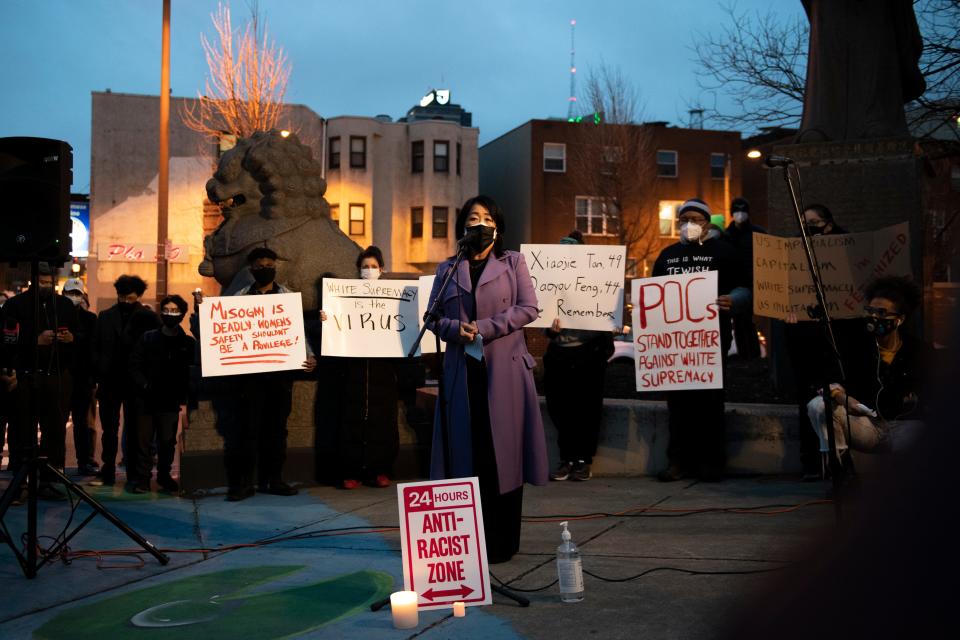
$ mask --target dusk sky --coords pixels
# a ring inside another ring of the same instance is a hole
[[[602,62],[619,68],[640,93],[644,119],[686,123],[689,102],[712,105],[717,97],[698,92],[690,47],[698,33],[719,30],[726,20],[718,0],[578,0],[484,0],[473,2],[450,0],[262,0],[260,6],[272,36],[286,51],[293,66],[286,101],[306,105],[322,116],[387,114],[400,117],[431,88],[450,88],[453,100],[473,113],[473,125],[479,128],[481,145],[532,118],[565,117],[569,90],[569,20],[576,19],[577,67],[581,77]],[[160,81],[161,0],[0,0],[0,36],[4,61],[0,68],[0,136],[37,136],[67,140],[74,148],[74,192],[89,193],[91,91],[104,91],[157,95]],[[174,96],[194,96],[202,89],[207,70],[200,42],[200,32],[212,33],[210,14],[217,9],[217,0],[172,0],[171,83]],[[777,0],[774,6],[786,16],[803,12],[799,0]],[[243,0],[231,3],[235,27],[250,14]],[[739,0],[737,10],[766,10],[772,3],[756,0]]]

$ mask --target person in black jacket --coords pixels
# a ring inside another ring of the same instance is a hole
[[[65,432],[72,385],[70,370],[73,360],[73,344],[77,329],[77,319],[74,306],[68,299],[55,293],[53,272],[42,262],[37,282],[26,292],[14,297],[5,304],[2,310],[6,367],[16,374],[18,383],[14,392],[10,439],[10,471],[16,473],[31,456],[37,441],[37,426],[39,422],[41,434],[39,455],[46,457],[51,466],[63,470],[65,463]],[[67,497],[52,484],[50,478],[41,477],[39,498],[61,500]],[[35,313],[35,304],[39,309],[39,318]]]
[[[727,241],[709,235],[710,209],[703,200],[694,198],[683,203],[678,209],[681,237],[680,242],[666,247],[656,259],[652,275],[656,276],[711,271],[718,271],[718,299],[721,346],[724,365],[731,342],[731,313],[750,307],[749,281],[742,261]],[[667,397],[670,440],[668,447],[669,466],[657,475],[661,481],[675,481],[694,473],[703,481],[722,480],[726,457],[724,389],[669,391]]]
[[[98,472],[98,467],[94,459],[95,439],[95,429],[90,425],[95,403],[95,384],[93,374],[93,342],[97,316],[85,308],[86,301],[83,282],[78,278],[70,278],[63,285],[63,295],[73,303],[76,309],[78,321],[73,351],[74,351],[72,371],[73,385],[70,404],[70,409],[78,475],[93,476]]]
[[[763,234],[767,233],[763,227],[753,224],[750,218],[750,204],[744,197],[737,197],[731,203],[732,220],[724,232],[724,237],[734,248],[743,261],[752,287],[753,277],[753,233]],[[737,353],[740,358],[747,359],[758,358],[761,354],[757,328],[754,322],[752,309],[744,309],[742,313],[735,315],[733,319],[733,328]]]
[[[158,316],[139,302],[148,285],[138,276],[122,275],[114,282],[118,303],[99,314],[94,341],[94,369],[98,384],[99,409],[102,432],[101,468],[98,478],[92,484],[114,485],[121,407],[123,411],[125,432],[123,457],[126,464],[128,485],[135,486],[138,450],[136,432],[137,416],[136,389],[129,377],[129,357],[143,332],[157,328],[159,324]]]
[[[551,340],[543,359],[545,393],[548,412],[558,434],[558,444],[560,451],[560,465],[550,476],[551,480],[560,481],[565,480],[586,481],[592,477],[591,464],[597,448],[600,425],[602,420],[604,381],[608,358],[614,353],[613,332],[571,329],[563,328],[559,316],[545,332]],[[584,244],[582,234],[576,229],[560,240],[560,244]]]
[[[179,492],[179,484],[171,476],[181,407],[187,404],[189,387],[189,368],[194,362],[195,341],[183,331],[180,325],[187,311],[187,302],[177,294],[163,298],[159,304],[162,328],[145,332],[136,345],[130,359],[130,376],[138,393],[137,458],[135,493],[149,493],[153,463],[152,448],[156,441],[157,461],[157,483],[163,490],[173,493]]]
[[[841,461],[845,461],[844,452],[848,449],[865,452],[903,452],[914,443],[923,428],[925,404],[922,397],[924,391],[923,374],[933,360],[922,344],[901,330],[904,322],[920,303],[921,295],[918,287],[908,277],[886,276],[874,280],[865,288],[864,325],[866,340],[860,343],[860,355],[850,364],[846,385],[831,383],[829,387],[833,405],[833,426],[837,451]],[[822,454],[828,451],[825,411],[822,395],[818,395],[808,403],[809,417],[819,439]]]

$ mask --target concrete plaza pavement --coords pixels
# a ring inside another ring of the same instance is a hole
[[[373,613],[364,605],[286,637],[309,638],[710,638],[717,637],[769,583],[802,566],[808,544],[831,531],[835,520],[825,483],[801,483],[792,477],[760,476],[707,484],[692,480],[663,484],[651,478],[595,478],[587,482],[560,482],[525,489],[521,550],[510,562],[491,566],[492,578],[518,590],[542,588],[556,580],[555,551],[560,541],[559,520],[568,518],[574,541],[580,545],[585,571],[585,599],[579,603],[561,603],[556,585],[526,594],[532,605],[525,609],[497,594],[491,607],[470,607],[466,618],[453,618],[447,610],[422,613],[418,628],[408,632],[392,629],[388,609]],[[225,569],[281,564],[301,567],[304,576],[327,580],[357,570],[375,571],[392,579],[391,589],[399,589],[402,579],[398,532],[393,531],[300,539],[269,546],[222,552],[171,554],[172,562],[163,568],[147,556],[143,568],[100,569],[92,558],[48,565],[32,582],[23,578],[8,548],[0,548],[0,578],[6,595],[0,599],[0,638],[51,637],[49,629],[149,587]],[[90,490],[133,527],[162,548],[217,547],[275,536],[356,526],[393,527],[399,523],[395,488],[345,491],[327,487],[308,488],[293,498],[260,495],[238,504],[224,502],[222,493],[186,498],[127,495],[119,488]],[[130,542],[99,517],[71,542],[72,550],[130,548]],[[56,532],[68,508],[63,503],[40,502],[43,532]],[[267,619],[246,634],[248,639],[280,637]],[[13,530],[22,525],[25,508],[10,513],[6,524]],[[145,630],[126,625],[123,637],[146,637]],[[626,582],[608,582],[593,576],[615,580],[666,567]],[[778,514],[762,515],[749,509],[765,505]],[[717,508],[749,510],[744,512],[691,510]],[[184,627],[180,638],[195,637]],[[707,573],[694,576],[674,569]],[[815,502],[793,510],[783,507]],[[69,633],[63,640],[87,636]]]

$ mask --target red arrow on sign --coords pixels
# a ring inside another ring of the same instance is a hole
[[[466,585],[461,584],[460,588],[449,590],[434,590],[432,587],[425,592],[422,593],[421,596],[432,601],[436,598],[440,597],[453,596],[458,595],[462,598],[464,598],[475,590]]]

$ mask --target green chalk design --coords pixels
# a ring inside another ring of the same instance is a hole
[[[301,566],[261,566],[226,570],[187,578],[125,594],[90,605],[81,605],[61,613],[37,629],[32,636],[39,640],[102,640],[106,638],[145,638],[160,640],[206,640],[233,639],[241,637],[279,639],[304,633],[360,611],[390,593],[393,581],[389,574],[373,571],[360,571],[307,585],[251,594],[251,589],[305,569]]]

